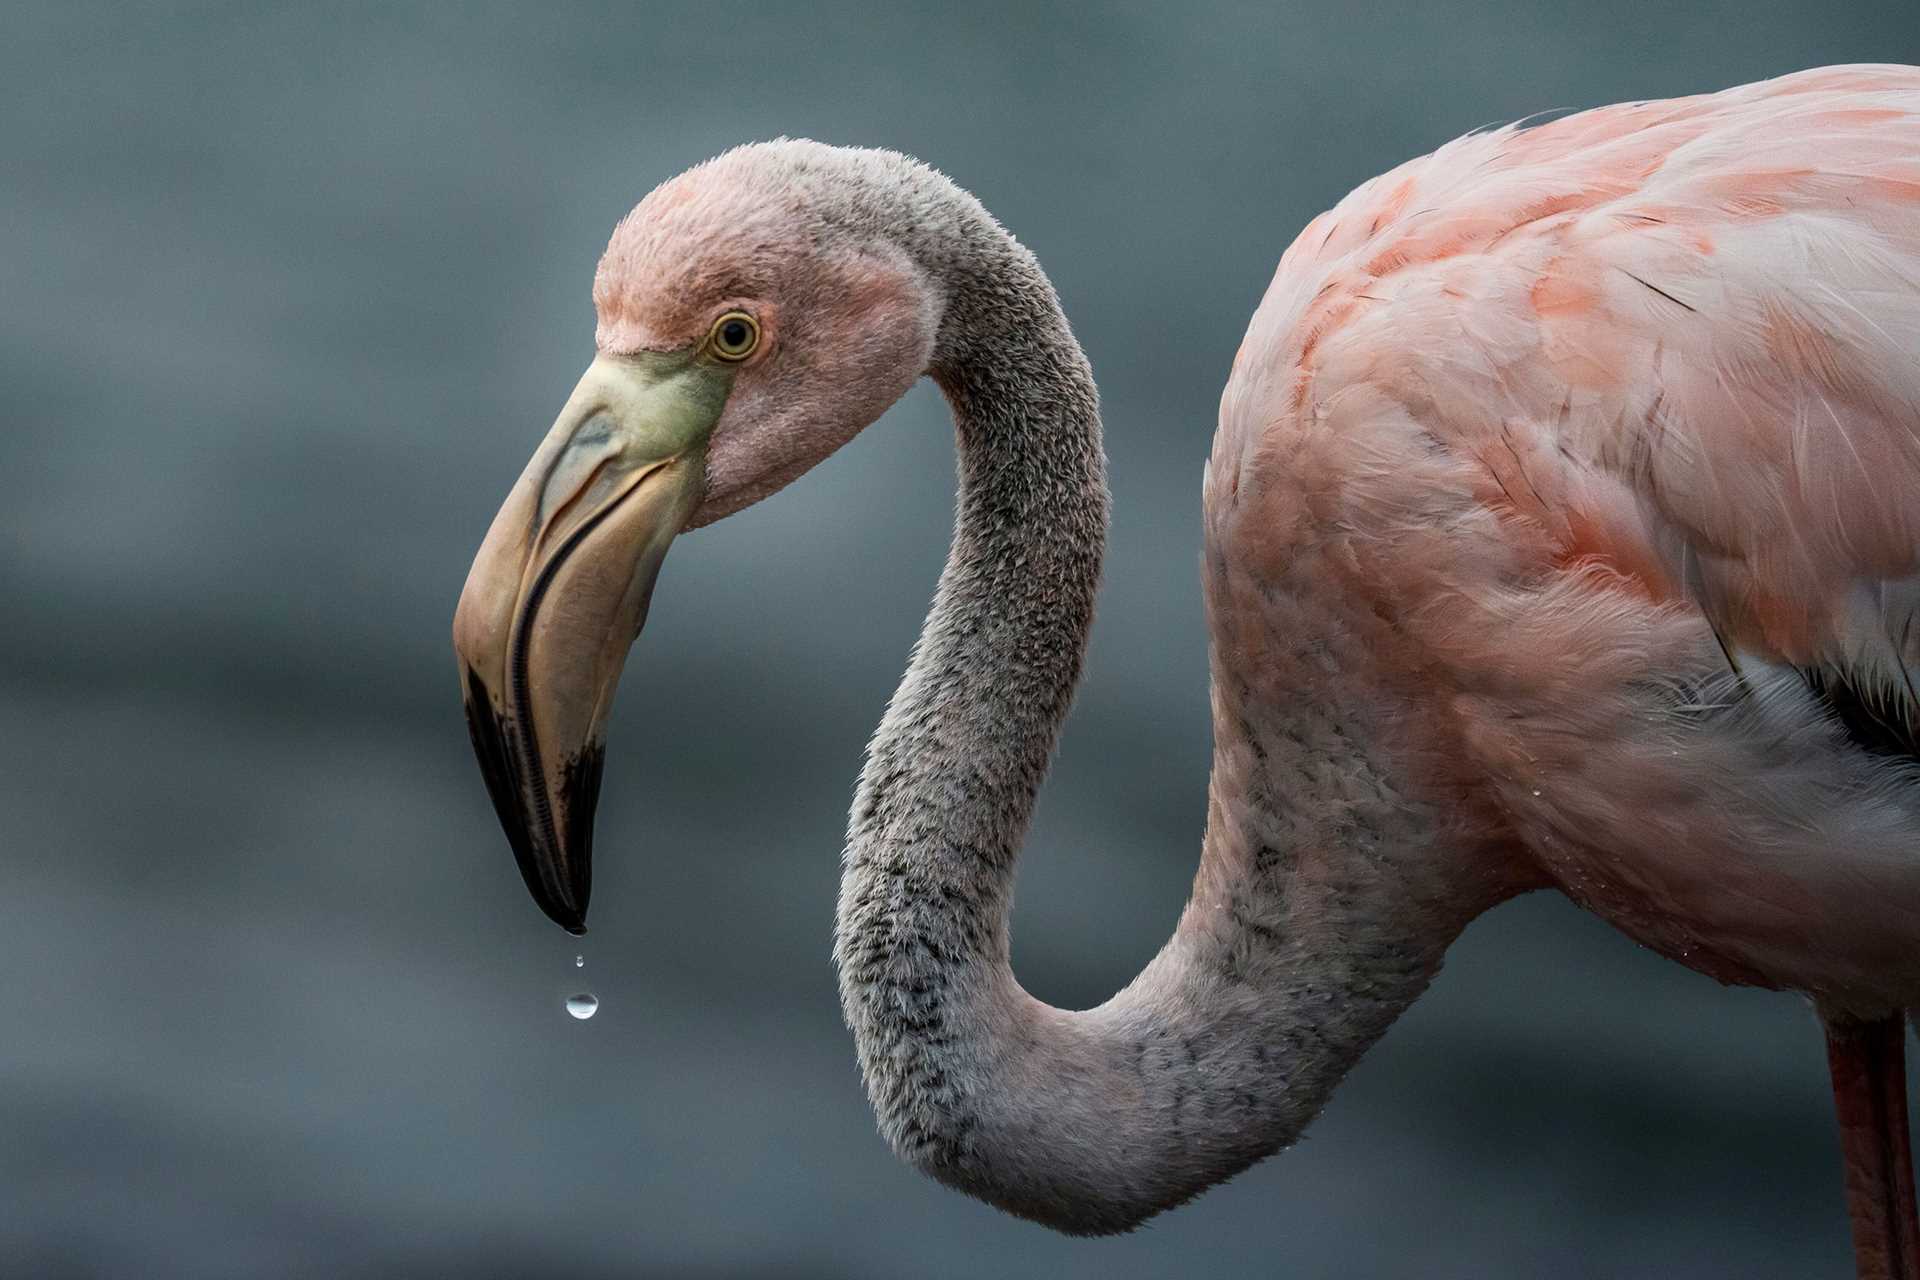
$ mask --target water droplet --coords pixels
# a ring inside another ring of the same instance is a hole
[[[597,1011],[598,1005],[597,997],[590,993],[580,993],[567,998],[565,1005],[566,1011],[577,1020],[591,1019]]]
[[[584,955],[576,955],[574,963],[576,967],[584,967]]]

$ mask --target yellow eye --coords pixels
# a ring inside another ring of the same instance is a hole
[[[757,321],[749,314],[739,311],[732,311],[724,314],[715,321],[710,331],[708,345],[713,355],[725,361],[741,361],[752,355],[759,345],[761,334]]]

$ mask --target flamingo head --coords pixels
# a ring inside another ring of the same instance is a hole
[[[900,155],[785,141],[739,148],[655,188],[616,228],[594,278],[597,353],[497,514],[477,554],[455,615],[454,639],[474,744],[496,808],[529,889],[546,914],[571,933],[583,933],[590,886],[592,825],[602,766],[605,717],[626,656],[644,621],[661,560],[675,535],[738,510],[789,483],[873,421],[929,367],[939,326],[940,296],[897,237],[901,218],[871,194],[898,187],[903,166],[930,175]]]

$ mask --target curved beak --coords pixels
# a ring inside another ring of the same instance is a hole
[[[604,720],[629,648],[643,625],[659,564],[703,496],[706,443],[731,388],[732,368],[683,351],[595,359],[495,518],[477,554],[455,614],[453,634],[473,742],[491,797],[528,888],[545,914],[573,934],[584,934],[591,879],[592,826],[604,755]]]

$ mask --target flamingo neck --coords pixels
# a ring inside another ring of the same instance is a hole
[[[1313,794],[1316,777],[1378,778],[1378,762],[1311,696],[1268,703],[1223,665],[1213,581],[1216,752],[1207,833],[1194,893],[1175,936],[1130,986],[1099,1009],[1077,1013],[1050,1008],[1022,990],[1010,971],[1008,918],[1017,856],[1081,668],[1099,577],[1109,510],[1097,396],[1089,368],[1034,258],[995,227],[947,278],[943,329],[932,372],[954,409],[959,453],[958,510],[951,551],[909,666],[872,741],[850,818],[835,945],[844,1008],[883,1135],[901,1156],[935,1178],[1020,1215],[1078,1234],[1125,1230],[1292,1142],[1359,1056],[1424,988],[1462,920],[1411,908],[1387,840],[1412,845],[1432,832],[1393,799]]]

